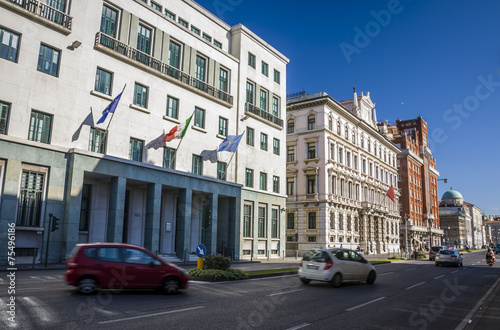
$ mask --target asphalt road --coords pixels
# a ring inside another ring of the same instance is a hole
[[[9,297],[7,273],[0,273],[0,328],[37,329],[152,329],[159,328],[184,329],[419,329],[461,329],[472,315],[477,305],[493,284],[499,280],[500,263],[491,268],[484,263],[483,252],[465,254],[464,267],[435,267],[432,261],[411,261],[377,266],[378,277],[374,286],[363,283],[346,284],[336,290],[326,283],[312,282],[308,285],[302,285],[296,275],[232,282],[212,283],[192,282],[187,290],[175,296],[167,296],[148,290],[103,291],[94,296],[81,296],[71,287],[64,284],[61,270],[30,271],[17,272],[15,283],[15,323],[8,320]]]

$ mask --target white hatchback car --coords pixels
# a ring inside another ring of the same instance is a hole
[[[459,253],[456,249],[443,249],[436,254],[435,259],[435,264],[437,268],[441,265],[446,265],[448,264],[453,265],[459,267],[459,266],[463,266],[463,254]]]
[[[347,249],[335,248],[337,249],[317,249],[309,250],[304,256],[299,268],[298,274],[302,283],[307,284],[312,280],[323,281],[330,282],[335,287],[339,287],[343,282],[354,281],[365,281],[369,284],[373,284],[376,279],[376,270],[370,263],[355,251]]]

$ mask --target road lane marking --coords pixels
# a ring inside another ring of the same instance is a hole
[[[426,283],[425,281],[423,282],[421,282],[406,288],[405,290],[408,290],[421,285]]]
[[[463,267],[463,270],[467,269],[469,267]]]
[[[412,267],[414,268],[405,269],[404,271],[410,271],[411,270],[416,269],[416,267]]]
[[[47,322],[51,320],[51,316],[49,312],[42,307],[34,298],[26,297],[22,297],[23,300],[29,305],[35,308],[36,312],[32,314],[34,314],[38,316],[41,321]]]
[[[285,329],[288,330],[294,330],[306,327],[310,325],[309,323],[304,323],[302,324],[291,328]]]
[[[434,279],[438,279],[443,277],[446,275],[439,275],[441,276],[434,277]]]
[[[384,299],[387,297],[381,297],[379,298],[378,298],[368,302],[355,306],[348,309],[345,310],[347,311],[352,311],[354,310],[365,306],[379,301]]]
[[[285,292],[275,293],[267,295],[268,296],[273,296],[285,294],[292,293],[300,291],[302,291],[305,289],[300,289],[296,290],[288,291]]]
[[[457,270],[450,273],[455,273],[459,271],[460,270]]]
[[[380,276],[395,273],[393,272],[385,272],[387,273],[377,274]]]
[[[188,308],[164,312],[149,314],[139,316],[124,318],[114,320],[104,321],[98,322],[98,324],[105,324],[123,321],[125,321],[143,318],[156,316],[169,314],[193,310],[204,308],[206,306],[198,306],[196,307]]]

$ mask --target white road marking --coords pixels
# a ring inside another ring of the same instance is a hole
[[[303,291],[303,289],[297,289],[299,290],[295,290],[283,292],[266,295],[269,296],[273,296],[285,294],[292,293],[300,291]]]
[[[119,312],[109,311],[101,308],[95,307],[94,309],[98,312],[105,315],[109,315],[114,316],[112,315],[117,315],[121,314]]]
[[[34,314],[38,316],[41,321],[47,322],[51,320],[51,317],[50,312],[47,311],[44,307],[40,305],[36,299],[37,298],[23,297],[22,298],[29,306],[34,307],[35,307],[35,312]]]
[[[458,270],[454,271],[450,273],[456,273],[460,271]]]
[[[416,267],[412,267],[414,268],[405,269],[404,271],[410,271],[411,270],[416,269]]]
[[[393,272],[385,272],[387,273],[377,274],[380,276],[395,273]]]
[[[408,287],[404,290],[408,290],[421,285],[427,283],[425,282],[421,282],[419,283],[418,283],[409,287]]]
[[[98,324],[105,324],[123,321],[138,319],[143,318],[156,316],[169,314],[174,313],[187,311],[199,309],[204,308],[204,306],[198,306],[196,307],[188,308],[163,312],[150,314],[132,317],[124,318],[113,320],[98,322]]]
[[[363,307],[369,304],[371,304],[377,302],[386,298],[387,297],[382,297],[378,298],[374,300],[368,302],[355,306],[348,309],[345,310],[347,311],[352,311],[359,308]]]
[[[291,328],[285,329],[288,330],[294,330],[306,327],[310,325],[309,323],[304,323],[302,324]]]
[[[441,276],[434,277],[434,279],[438,279],[443,277],[446,275],[439,275]]]

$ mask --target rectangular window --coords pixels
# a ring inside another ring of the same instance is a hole
[[[89,229],[90,214],[91,208],[90,209],[91,197],[91,185],[89,184],[83,184],[82,189],[82,194],[80,214],[79,225],[79,231],[88,231]]]
[[[315,146],[316,146],[315,142],[311,142],[307,143],[307,157],[308,159],[312,159],[316,158],[316,150]]]
[[[207,40],[208,42],[212,42],[212,37],[205,33],[203,33],[203,39]]]
[[[200,81],[205,81],[206,73],[206,61],[207,61],[204,57],[198,56],[196,56],[196,60],[195,77],[197,79]]]
[[[115,10],[105,5],[104,4],[102,11],[100,31],[107,35],[108,35],[114,39],[117,35],[117,26],[118,12]]]
[[[221,48],[222,48],[222,43],[214,39],[213,43],[216,47]]]
[[[30,227],[40,227],[41,216],[45,179],[45,174],[41,173],[23,170],[20,189],[20,195],[18,201],[18,210],[17,214],[16,225]]]
[[[287,229],[293,229],[295,228],[294,223],[295,225],[294,217],[294,213],[287,213]]]
[[[248,55],[248,65],[252,67],[252,68],[256,68],[256,58],[254,54],[253,56],[253,54],[249,52]]]
[[[129,159],[135,161],[142,162],[143,158],[143,151],[144,141],[132,138],[130,139],[129,158]]]
[[[165,10],[165,15],[171,19],[175,20],[176,16],[175,14],[171,12],[166,9]]]
[[[227,164],[223,162],[217,162],[217,178],[221,180],[226,180],[227,172]]]
[[[181,18],[179,16],[178,20],[179,24],[186,28],[188,28],[189,23]]]
[[[20,35],[8,30],[4,29],[5,28],[0,28],[0,58],[2,58],[13,62],[17,62],[17,57],[19,46]]]
[[[151,4],[151,7],[161,12],[162,10],[161,6],[158,4],[152,1],[151,0],[150,6]]]
[[[203,165],[202,161],[202,157],[198,155],[193,155],[192,160],[192,172],[193,174],[202,175],[202,169],[203,169],[202,165]]]
[[[249,187],[253,187],[253,170],[248,168],[246,169],[245,178],[245,186]]]
[[[268,138],[267,134],[261,133],[260,140],[260,149],[267,151],[268,149]]]
[[[279,84],[280,84],[280,72],[275,69],[274,72],[274,81]]]
[[[287,195],[289,196],[293,196],[295,191],[294,185],[295,187],[295,181],[293,177],[290,178],[287,178]]]
[[[267,190],[267,173],[260,172],[260,189],[263,190]]]
[[[247,82],[246,95],[246,102],[252,104],[254,104],[254,84]]]
[[[145,108],[147,108],[148,96],[148,88],[144,86],[137,83],[135,83],[134,92],[134,98],[133,103],[138,106]]]
[[[265,74],[263,75],[268,76],[268,64],[266,62],[262,61],[261,70],[262,68],[262,74]]]
[[[10,109],[10,104],[0,101],[0,134],[7,134],[7,126],[9,117]]]
[[[277,208],[272,208],[271,221],[271,238],[278,238],[279,234],[279,209]]]
[[[338,155],[339,163],[344,164],[344,153],[343,148],[339,148]]]
[[[222,117],[219,117],[219,127],[218,134],[223,136],[227,136],[227,132],[228,120]]]
[[[316,229],[316,213],[314,212],[309,212],[308,215],[308,229]]]
[[[164,147],[163,158],[163,167],[173,169],[175,169],[175,157],[174,159],[175,152],[176,150],[172,148]]]
[[[267,217],[267,210],[266,206],[259,206],[258,209],[258,238],[262,238],[266,237]]]
[[[267,111],[267,104],[268,92],[262,89],[260,91],[260,108],[265,111]]]
[[[243,236],[246,237],[251,237],[252,235],[252,205],[250,204],[246,204],[245,202],[244,207],[244,212],[243,231]]]
[[[275,116],[279,117],[279,99],[277,97],[273,96],[272,101],[272,114]]]
[[[205,128],[205,110],[195,107],[195,111],[194,126],[200,127],[201,128]]]
[[[90,132],[89,147],[89,151],[105,154],[106,152],[107,139],[105,131],[101,129],[93,127],[91,127]]]
[[[176,98],[169,96],[167,96],[167,103],[166,116],[173,118],[178,119],[179,105],[179,100]]]
[[[31,116],[30,122],[30,126],[28,140],[40,142],[50,144],[51,132],[52,116],[50,115],[35,111],[32,111]]]
[[[59,65],[60,57],[60,51],[44,45],[42,44],[40,47],[37,70],[54,76],[58,76]]]
[[[247,145],[254,146],[254,129],[249,127],[247,127],[246,140]]]
[[[273,138],[273,154],[278,155],[280,155],[280,140],[275,138]]]
[[[138,28],[137,45],[137,49],[142,52],[149,55],[151,53],[152,35],[152,29],[149,28],[141,24],[140,23]]]
[[[316,191],[316,176],[314,175],[307,175],[307,194],[314,194]]]
[[[228,71],[224,69],[221,68],[220,70],[219,79],[219,89],[224,92],[228,92]]]
[[[198,35],[202,34],[201,33],[199,29],[192,25],[191,26],[191,31]]]
[[[295,147],[293,146],[288,146],[287,149],[287,162],[291,162],[295,161]]]
[[[350,152],[346,152],[346,164],[350,169],[351,165],[351,154]]]
[[[273,176],[273,192],[275,193],[279,193],[280,187],[280,182],[279,177],[275,176]]]
[[[181,45],[172,41],[170,41],[169,48],[168,62],[169,66],[173,67],[177,69],[180,69],[181,49]]]
[[[317,240],[316,236],[307,236],[307,241],[310,242],[316,242]]]
[[[112,79],[112,73],[109,72],[105,70],[98,68],[97,69],[96,73],[95,86],[95,91],[108,95],[111,95]]]

